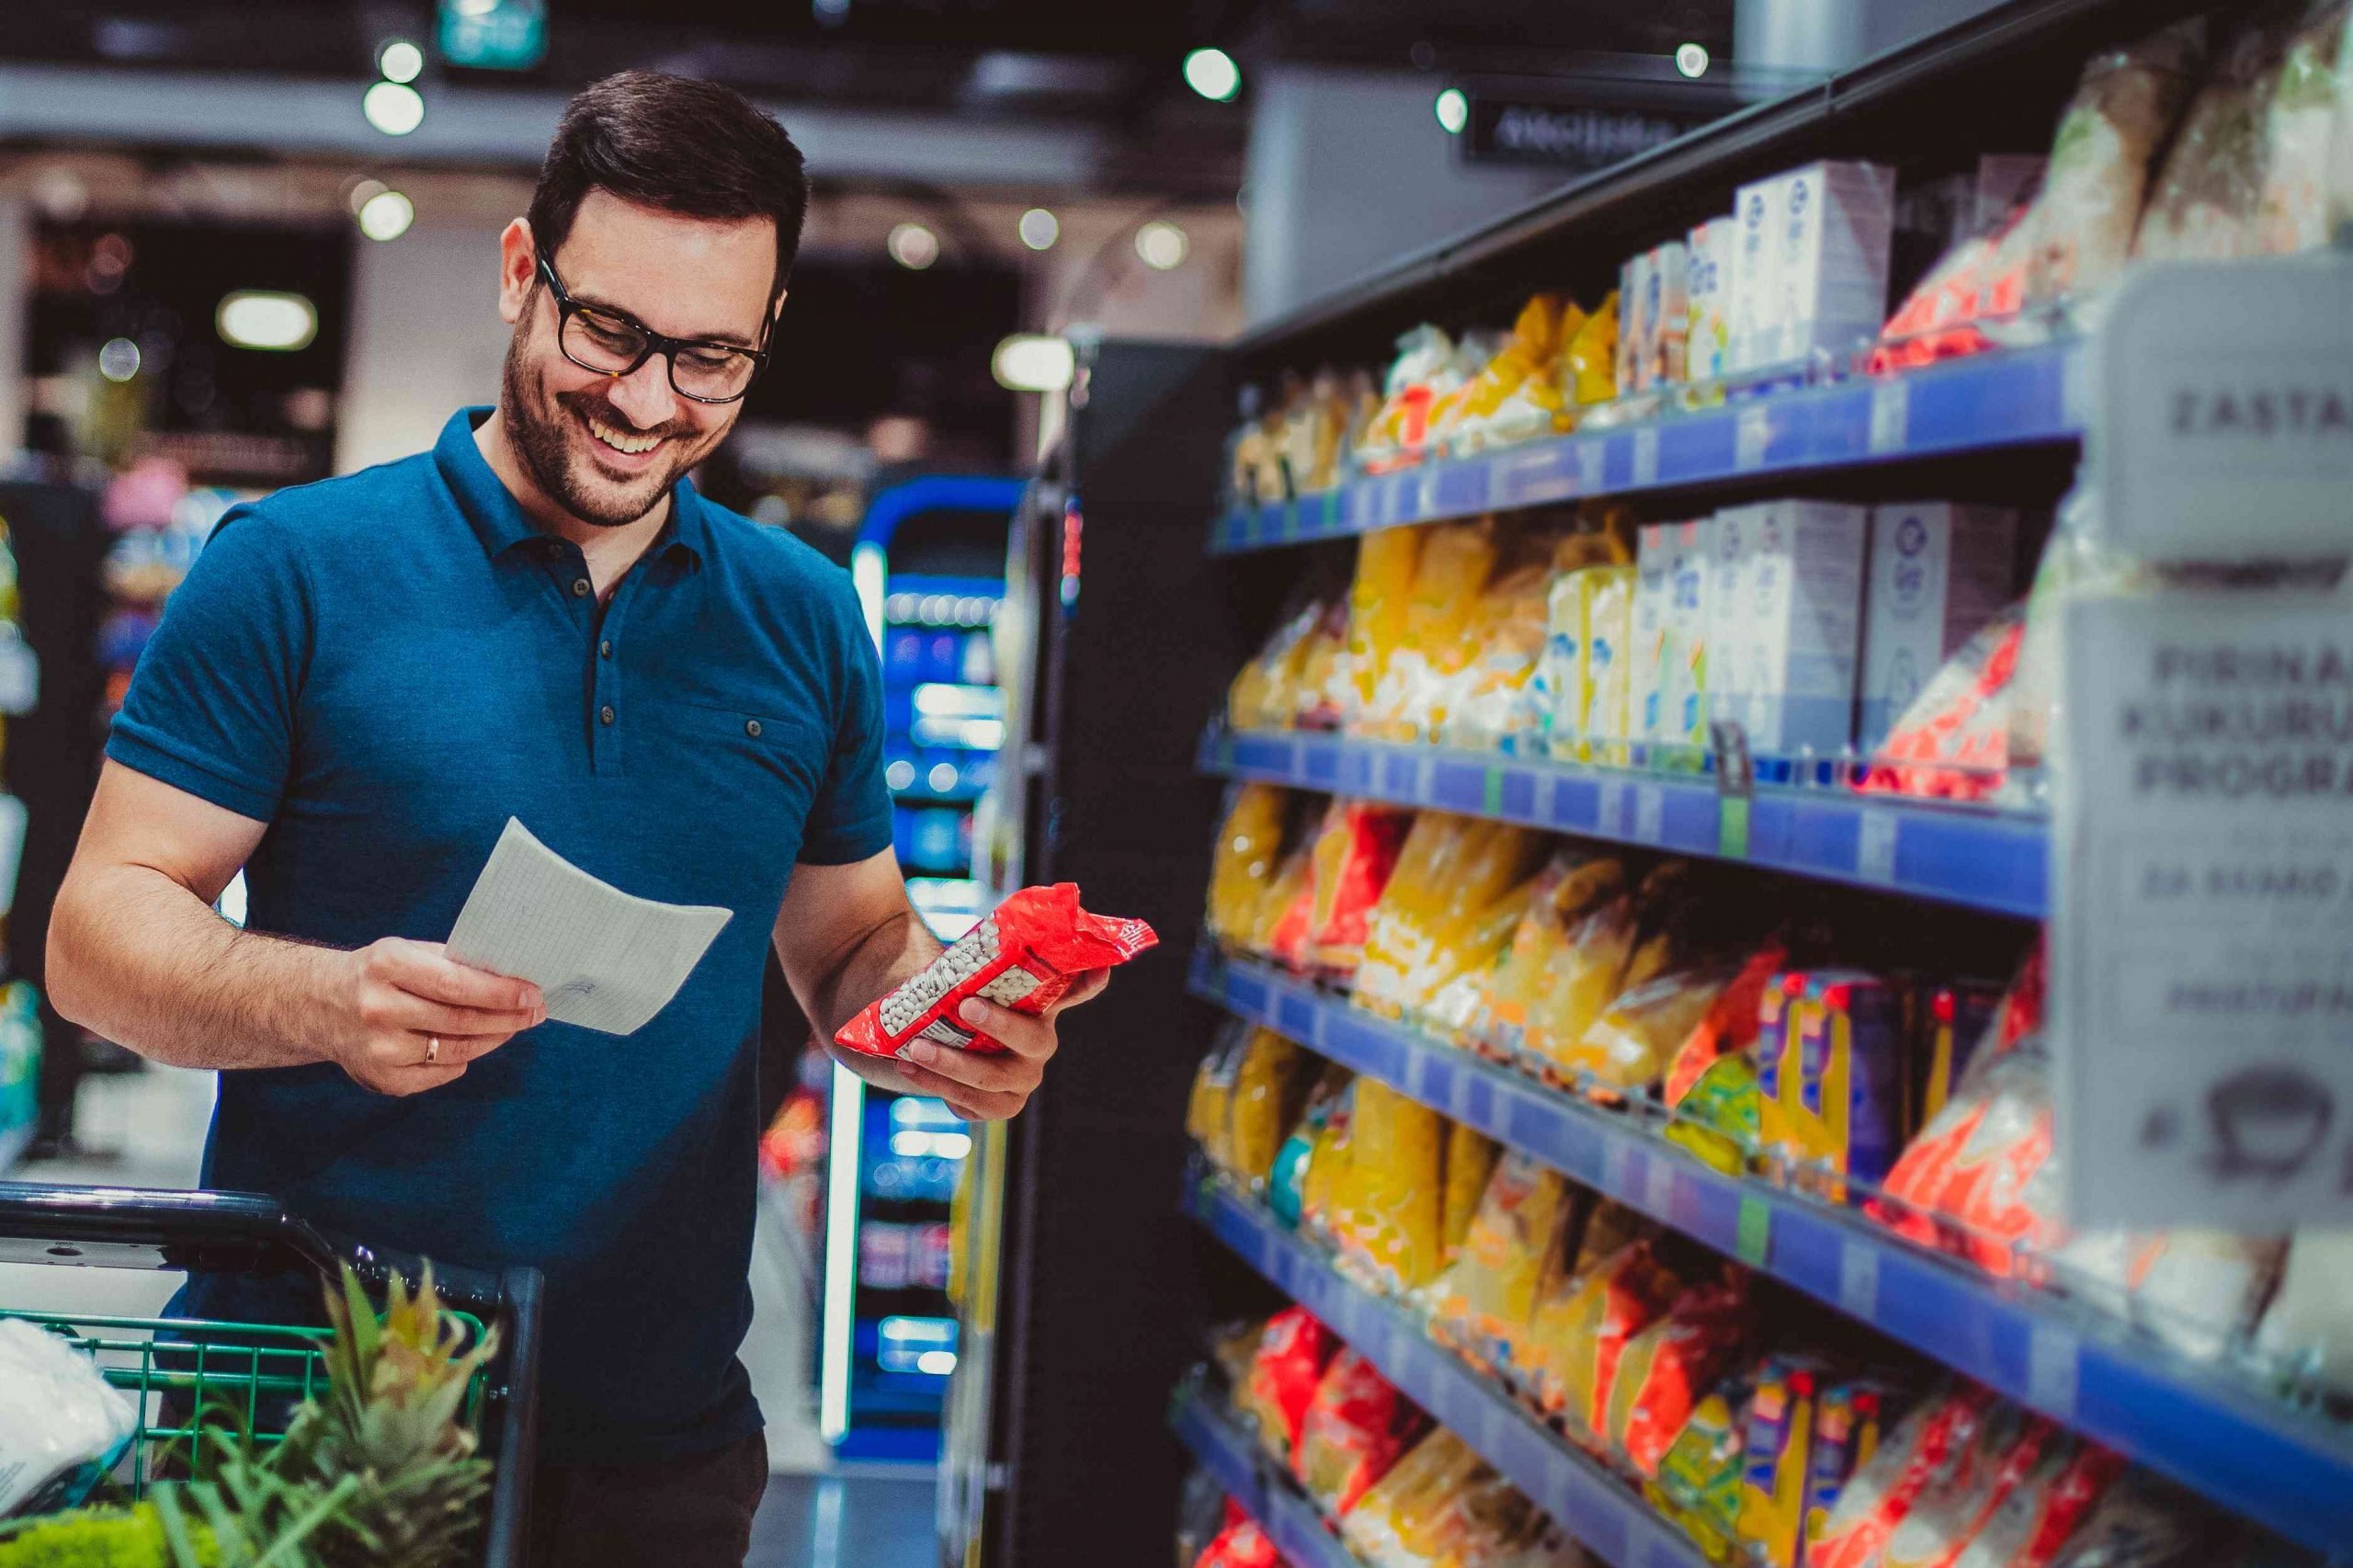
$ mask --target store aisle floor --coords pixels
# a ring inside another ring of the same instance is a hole
[[[934,1538],[934,1483],[926,1473],[915,1477],[777,1475],[771,1482],[756,1522],[745,1568],[927,1568],[938,1560]]]

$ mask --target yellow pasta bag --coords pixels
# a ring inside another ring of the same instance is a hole
[[[1538,560],[1502,570],[1482,595],[1457,644],[1438,671],[1440,691],[1431,727],[1448,745],[1474,749],[1497,749],[1510,737],[1534,733],[1536,714],[1524,698],[1545,647],[1549,587],[1552,575],[1549,562]]]
[[[1303,963],[1305,940],[1312,913],[1313,880],[1313,841],[1295,845],[1285,853],[1270,881],[1267,883],[1236,945],[1248,951],[1266,956],[1296,969]]]
[[[1353,1163],[1353,1109],[1358,1082],[1351,1079],[1333,1097],[1321,1126],[1313,1130],[1304,1176],[1300,1188],[1300,1225],[1310,1233],[1335,1244],[1341,1240],[1343,1216],[1340,1210],[1351,1193]]]
[[[1500,1153],[1500,1145],[1466,1123],[1449,1122],[1444,1160],[1444,1197],[1442,1213],[1442,1261],[1450,1266],[1459,1256]]]
[[[1435,1322],[1442,1335],[1459,1347],[1490,1365],[1502,1361],[1506,1346],[1527,1328],[1547,1258],[1565,1221],[1571,1189],[1565,1176],[1520,1152],[1510,1150],[1498,1158],[1455,1261],[1433,1291]]]
[[[1277,1152],[1297,1114],[1306,1078],[1303,1056],[1296,1043],[1268,1028],[1259,1028],[1250,1032],[1238,1057],[1231,1095],[1230,1121],[1230,1169],[1254,1182],[1264,1181],[1271,1172]]]
[[[1644,1088],[1663,1078],[1675,1053],[1712,1007],[1734,976],[1734,971],[1711,967],[1679,971],[1643,981],[1622,991],[1571,1050],[1562,1065],[1572,1071],[1583,1070],[1607,1085],[1628,1090]]]
[[[1386,678],[1390,665],[1404,638],[1407,615],[1427,530],[1410,528],[1392,528],[1365,534],[1359,540],[1356,571],[1350,588],[1346,657],[1339,663],[1335,702],[1347,727],[1355,733],[1371,728],[1376,699]]]
[[[1489,977],[1470,1031],[1472,1040],[1489,1051],[1508,1058],[1522,1046],[1532,1005],[1543,988],[1546,975],[1566,949],[1571,926],[1598,903],[1623,891],[1623,865],[1614,858],[1578,848],[1559,848],[1538,877],[1511,937]]]
[[[1540,1302],[1531,1320],[1529,1337],[1540,1372],[1540,1398],[1547,1414],[1563,1417],[1573,1436],[1597,1447],[1606,1427],[1609,1396],[1627,1342],[1661,1315],[1685,1283],[1659,1261],[1649,1243],[1638,1242],[1585,1269],[1558,1297]]]
[[[1428,527],[1395,647],[1375,689],[1369,714],[1372,733],[1389,739],[1412,739],[1428,733],[1438,707],[1442,670],[1449,654],[1460,647],[1463,631],[1495,568],[1502,544],[1499,527],[1493,517]]]
[[[1211,869],[1206,921],[1211,936],[1222,943],[1241,943],[1255,926],[1262,899],[1273,881],[1281,852],[1289,807],[1284,792],[1273,785],[1247,782],[1235,790],[1220,828]]]
[[[1580,405],[1611,402],[1618,394],[1615,369],[1620,308],[1619,294],[1613,290],[1581,325],[1569,343],[1564,358],[1566,387],[1570,401]]]
[[[1426,812],[1417,819],[1390,884],[1394,890],[1412,862],[1415,879],[1395,900],[1385,894],[1373,912],[1355,994],[1356,1004],[1385,1016],[1428,1019],[1431,1028],[1453,1037],[1466,1029],[1478,1004],[1481,981],[1502,952],[1530,898],[1548,843],[1540,833],[1511,824]]]
[[[1321,606],[1310,605],[1285,618],[1258,653],[1245,665],[1229,687],[1226,717],[1230,725],[1245,731],[1290,728],[1298,704],[1296,694],[1302,670],[1311,647],[1311,634],[1323,612]]]
[[[1609,1001],[1623,989],[1621,982],[1638,934],[1633,900],[1623,893],[1590,912],[1573,926],[1567,941],[1540,977],[1523,1035],[1523,1050],[1553,1070],[1572,1072],[1577,1046]]]
[[[1222,1170],[1233,1169],[1232,1117],[1233,1096],[1246,1037],[1234,1030],[1222,1030],[1198,1068],[1188,1108],[1187,1130],[1214,1166]]]
[[[1441,1427],[1431,1430],[1366,1491],[1340,1522],[1341,1535],[1359,1556],[1371,1562],[1393,1562],[1404,1550],[1404,1533],[1414,1530],[1449,1496],[1475,1482],[1489,1467],[1453,1432]]]
[[[1443,1131],[1439,1114],[1371,1079],[1358,1079],[1353,1119],[1352,1196],[1349,1228],[1354,1248],[1383,1287],[1392,1292],[1418,1290],[1438,1273],[1441,1250]]]

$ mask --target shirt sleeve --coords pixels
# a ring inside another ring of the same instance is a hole
[[[159,627],[138,658],[122,709],[114,719],[106,754],[114,761],[254,821],[271,821],[286,791],[293,755],[295,710],[312,645],[313,609],[294,540],[281,525],[247,506],[231,510],[166,603]]]
[[[844,648],[844,687],[826,776],[807,818],[798,859],[817,865],[850,864],[870,858],[892,846],[892,804],[885,783],[883,752],[884,715],[879,656],[845,577],[840,598],[847,601],[847,612],[835,618]]]

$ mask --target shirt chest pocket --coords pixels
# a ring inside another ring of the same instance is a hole
[[[706,800],[713,812],[749,812],[765,818],[771,831],[788,818],[796,834],[816,799],[829,765],[833,736],[806,719],[779,715],[773,707],[681,702],[665,704],[653,713],[630,747],[629,768],[632,775],[651,774],[682,787],[688,800]]]

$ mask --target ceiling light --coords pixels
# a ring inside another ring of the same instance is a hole
[[[1459,134],[1468,123],[1469,110],[1467,97],[1461,88],[1448,87],[1438,94],[1434,106],[1436,117],[1442,129],[1449,135]]]
[[[395,239],[407,231],[414,220],[415,212],[411,199],[398,190],[385,189],[374,194],[361,205],[357,216],[360,231],[372,240],[384,242]]]
[[[1239,68],[1230,55],[1219,49],[1206,48],[1191,51],[1183,61],[1183,74],[1188,84],[1203,97],[1218,102],[1231,101],[1238,93],[1241,83]]]
[[[345,195],[349,210],[355,217],[375,198],[391,188],[382,182],[370,177],[361,177],[351,183]]]
[[[424,118],[425,107],[421,97],[413,87],[398,82],[380,81],[368,88],[363,97],[363,112],[369,124],[381,132],[392,136],[404,136],[416,130]]]
[[[1146,265],[1156,270],[1171,270],[1182,264],[1189,251],[1189,242],[1185,231],[1176,223],[1163,220],[1157,220],[1140,226],[1135,237],[1136,252]]]
[[[389,82],[404,85],[415,82],[422,72],[425,62],[423,51],[415,43],[404,39],[394,39],[383,45],[378,57],[379,73]]]
[[[308,347],[317,335],[317,314],[312,301],[297,293],[267,290],[239,290],[223,297],[216,310],[216,328],[222,340],[237,347],[291,352]]]
[[[1019,238],[1031,250],[1043,251],[1051,247],[1059,238],[1060,227],[1059,221],[1051,211],[1041,208],[1033,208],[1023,213],[1017,224]]]
[[[889,253],[900,265],[914,270],[926,269],[934,264],[940,253],[939,240],[931,230],[922,224],[911,222],[899,223],[890,231],[887,242]]]
[[[1007,336],[998,344],[992,358],[992,371],[999,385],[1017,392],[1052,392],[1070,386],[1074,373],[1074,356],[1069,341],[1058,335],[1018,334]]]
[[[119,383],[128,382],[138,373],[142,356],[138,346],[131,338],[119,336],[109,340],[98,350],[97,366],[100,375],[109,381]]]
[[[1705,74],[1711,62],[1710,51],[1698,41],[1687,41],[1678,46],[1675,52],[1674,58],[1677,69],[1684,77],[1697,79]]]

